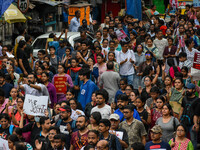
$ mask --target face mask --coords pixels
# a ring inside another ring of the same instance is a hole
[[[35,117],[34,116],[35,122],[39,122],[40,121],[40,117],[36,116]]]
[[[188,96],[192,96],[193,92],[186,91],[186,95]]]

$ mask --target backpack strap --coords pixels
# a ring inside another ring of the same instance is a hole
[[[62,121],[60,118],[56,124],[57,126],[61,126],[60,125]]]

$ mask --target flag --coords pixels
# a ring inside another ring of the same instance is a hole
[[[133,16],[133,17],[138,19],[141,20],[142,20],[142,11],[141,0],[126,0],[126,13]]]
[[[0,0],[0,17],[1,17],[11,4],[14,0]]]

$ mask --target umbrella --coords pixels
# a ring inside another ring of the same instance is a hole
[[[15,5],[11,4],[7,10],[5,11],[4,16],[5,21],[9,23],[24,22],[26,22],[26,18],[25,17]]]

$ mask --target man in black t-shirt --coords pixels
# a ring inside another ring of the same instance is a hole
[[[22,40],[19,42],[19,45],[17,51],[17,57],[19,66],[23,72],[23,73],[26,77],[30,72],[31,74],[32,70],[29,64],[28,58],[29,58],[25,52],[24,51],[26,47],[26,42]]]
[[[72,111],[71,113],[71,108],[67,105],[62,106],[59,110],[60,110],[60,117],[61,119],[56,122],[56,127],[57,125],[60,129],[60,132],[64,134],[65,135],[66,143],[65,141],[66,147],[68,149],[70,148],[70,144],[71,136],[72,132],[76,131],[76,121],[74,120],[72,120],[71,116],[70,118]]]
[[[190,137],[194,147],[194,149],[196,149],[197,143],[197,133],[199,129],[198,119],[197,115],[195,115],[198,105],[200,101],[200,99],[197,97],[195,95],[196,90],[195,89],[195,85],[193,83],[189,83],[188,85],[187,83],[187,88],[186,95],[183,99],[181,107],[180,116],[181,116],[180,121],[181,123],[186,125],[189,130],[190,134]]]

